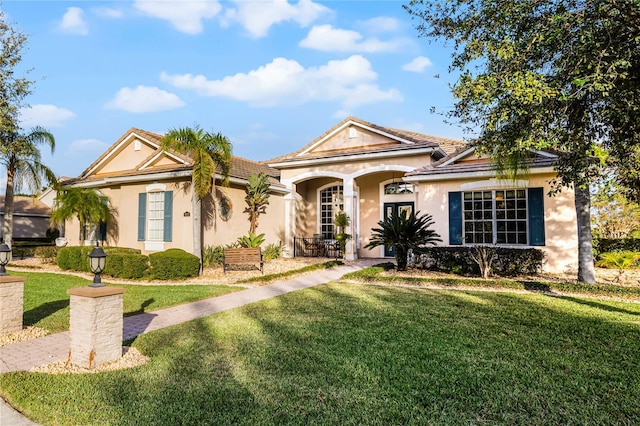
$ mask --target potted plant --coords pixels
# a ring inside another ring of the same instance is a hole
[[[338,230],[334,237],[339,244],[342,255],[344,256],[346,252],[346,243],[352,236],[345,232],[346,228],[350,225],[350,218],[344,211],[340,211],[335,214],[334,220],[334,225]]]

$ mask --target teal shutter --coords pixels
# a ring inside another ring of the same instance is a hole
[[[164,194],[164,211],[163,234],[163,241],[168,242],[172,241],[172,222],[173,200],[173,191],[166,191]]]
[[[146,215],[147,197],[147,193],[139,193],[138,212],[138,241],[145,241],[146,231],[145,227],[146,223]]]
[[[529,225],[529,245],[534,246],[545,246],[544,206],[544,197],[543,188],[528,188],[528,203]]]
[[[449,245],[463,245],[462,226],[462,192],[449,192]]]

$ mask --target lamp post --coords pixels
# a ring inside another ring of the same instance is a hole
[[[12,255],[11,257],[12,252],[10,247],[5,243],[4,243],[0,245],[0,276],[4,276],[7,275],[5,266],[11,261]]]
[[[89,287],[101,287],[105,286],[101,281],[100,275],[104,270],[106,263],[106,259],[107,255],[101,247],[96,245],[88,256],[89,257],[90,267],[91,271],[95,274],[93,282]]]

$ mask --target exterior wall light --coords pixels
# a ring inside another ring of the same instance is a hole
[[[11,261],[12,257],[12,251],[10,247],[6,244],[4,243],[0,245],[0,276],[4,276],[7,275],[5,266]]]
[[[89,259],[91,272],[95,274],[93,282],[89,287],[100,287],[105,286],[101,281],[100,273],[101,275],[105,269],[106,263],[106,258],[107,256],[103,249],[99,246],[95,246],[92,250],[88,255]]]

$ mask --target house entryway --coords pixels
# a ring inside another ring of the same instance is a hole
[[[385,218],[389,218],[395,211],[399,216],[402,212],[406,212],[407,216],[414,212],[414,202],[391,202],[387,203],[385,202],[383,206],[384,216]],[[384,257],[394,257],[394,249],[385,245],[384,248]]]

